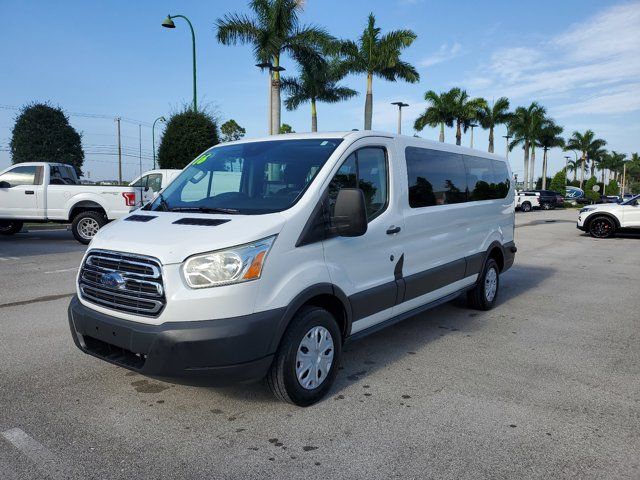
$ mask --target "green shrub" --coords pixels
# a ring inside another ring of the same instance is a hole
[[[200,154],[209,148],[219,143],[218,129],[215,120],[210,114],[201,111],[195,112],[189,108],[171,116],[168,121],[158,150],[158,163],[161,168],[173,168],[182,169]]]
[[[595,176],[589,178],[585,184],[584,189],[586,198],[594,202],[596,202],[600,200],[601,191],[593,191],[593,187],[598,184],[597,180]]]
[[[557,192],[564,196],[566,195],[566,173],[564,168],[555,174],[553,178],[548,185],[550,190]]]

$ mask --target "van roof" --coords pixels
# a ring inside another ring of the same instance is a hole
[[[407,146],[428,146],[434,149],[446,151],[453,153],[481,156],[487,158],[492,158],[497,160],[506,161],[505,157],[498,155],[457,145],[405,135],[400,135],[387,132],[371,130],[354,130],[350,131],[312,132],[283,134],[254,138],[245,138],[241,140],[217,145],[216,146],[262,141],[288,140],[301,139],[346,139],[355,140],[368,137],[381,137],[393,139],[401,141]]]

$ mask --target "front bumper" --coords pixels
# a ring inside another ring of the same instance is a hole
[[[68,309],[68,316],[72,336],[77,347],[85,353],[148,376],[175,383],[216,386],[257,381],[265,376],[270,366],[278,344],[284,315],[284,308],[226,319],[182,322],[169,322],[159,325],[151,325],[128,321],[107,315],[83,306],[74,295]]]

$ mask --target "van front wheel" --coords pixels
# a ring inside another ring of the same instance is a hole
[[[498,295],[499,285],[499,268],[497,263],[493,258],[489,258],[485,264],[475,287],[471,290],[467,292],[467,298],[470,307],[479,310],[489,310],[494,307]]]
[[[335,378],[341,355],[341,347],[342,341],[339,327],[333,316],[325,309],[313,306],[308,306],[302,308],[294,317],[284,335],[267,377],[269,387],[276,397],[284,401],[301,406],[309,406],[322,399],[330,388]]]

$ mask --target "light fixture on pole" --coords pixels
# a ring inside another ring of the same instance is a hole
[[[401,102],[393,102],[390,104],[398,106],[398,119],[397,132],[400,136],[401,133],[402,115],[402,108],[407,106],[408,108],[409,104]]]
[[[187,17],[182,15],[167,15],[167,16],[161,25],[166,28],[172,29],[176,28],[175,24],[173,21],[174,18],[181,18],[185,20],[188,24],[190,28],[192,36],[192,45],[193,67],[193,108],[195,113],[197,110],[197,100],[196,77],[196,46],[195,33],[193,27],[191,23]]]
[[[163,116],[159,116],[161,117],[156,118],[153,123],[152,126],[152,130],[153,162],[153,169],[157,168],[156,167],[156,160],[155,139],[155,128],[156,122],[160,121],[161,122],[166,122],[166,118]]]
[[[505,135],[502,137],[506,139],[506,154],[505,156],[508,161],[509,153],[509,139],[513,137],[511,134],[510,136],[508,132],[507,135]]]
[[[474,147],[474,128],[478,126],[478,124],[473,122],[469,124],[469,128],[471,129],[470,148],[473,149]]]

